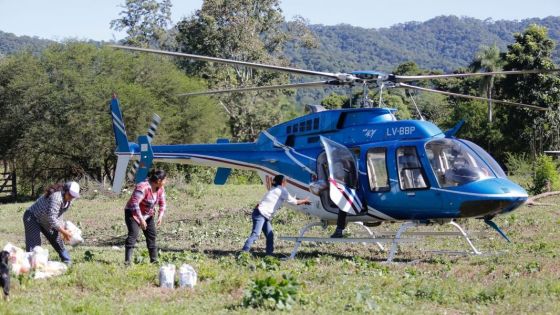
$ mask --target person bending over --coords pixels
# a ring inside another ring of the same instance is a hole
[[[38,198],[36,202],[25,211],[23,216],[23,220],[25,231],[26,251],[30,252],[37,246],[41,246],[41,238],[40,233],[42,232],[58,254],[62,261],[67,264],[71,264],[71,259],[67,250],[65,249],[64,240],[68,241],[72,235],[70,231],[66,229],[62,216],[70,207],[74,199],[79,198],[80,187],[78,183],[71,181],[64,184],[54,184],[48,187],[43,195]]]
[[[254,209],[252,213],[252,217],[253,227],[250,235],[243,246],[242,251],[248,252],[253,244],[259,237],[262,230],[266,237],[266,255],[272,255],[274,248],[274,236],[271,221],[278,209],[286,202],[294,205],[311,204],[308,198],[302,199],[297,199],[289,194],[285,187],[287,182],[283,175],[277,175],[273,178],[272,185],[273,187],[266,193],[259,203]]]

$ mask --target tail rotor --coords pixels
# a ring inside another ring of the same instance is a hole
[[[154,136],[161,121],[161,117],[158,115],[154,113],[152,117],[152,119],[148,129],[147,136],[148,142],[152,143],[151,142]],[[138,182],[144,179],[141,179],[135,178],[139,167],[140,165],[140,159],[136,160],[135,160],[128,174],[128,180]]]

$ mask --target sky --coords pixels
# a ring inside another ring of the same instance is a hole
[[[296,15],[302,16],[312,24],[334,25],[343,23],[366,28],[381,28],[412,21],[425,21],[437,16],[444,15],[466,16],[481,19],[504,20],[519,20],[535,17],[560,16],[560,0],[406,0],[386,1],[364,0],[281,0],[281,7],[287,20],[291,20]],[[109,22],[118,18],[125,0],[0,0],[0,31],[54,40],[74,39],[113,40],[122,39],[126,34],[110,29]],[[172,0],[172,19],[174,23],[194,13],[202,5],[202,0]]]

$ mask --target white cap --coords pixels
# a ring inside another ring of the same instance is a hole
[[[78,183],[73,181],[67,183],[66,184],[68,188],[68,192],[71,196],[75,198],[79,198],[80,196],[80,187]]]

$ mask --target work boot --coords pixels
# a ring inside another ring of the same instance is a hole
[[[133,251],[134,248],[125,248],[125,265],[130,265],[131,261],[131,259]]]
[[[343,238],[343,229],[338,228],[337,227],[335,231],[331,236],[331,238]]]
[[[149,248],[148,250],[150,258],[150,263],[157,263],[158,261],[158,252],[157,248]]]

